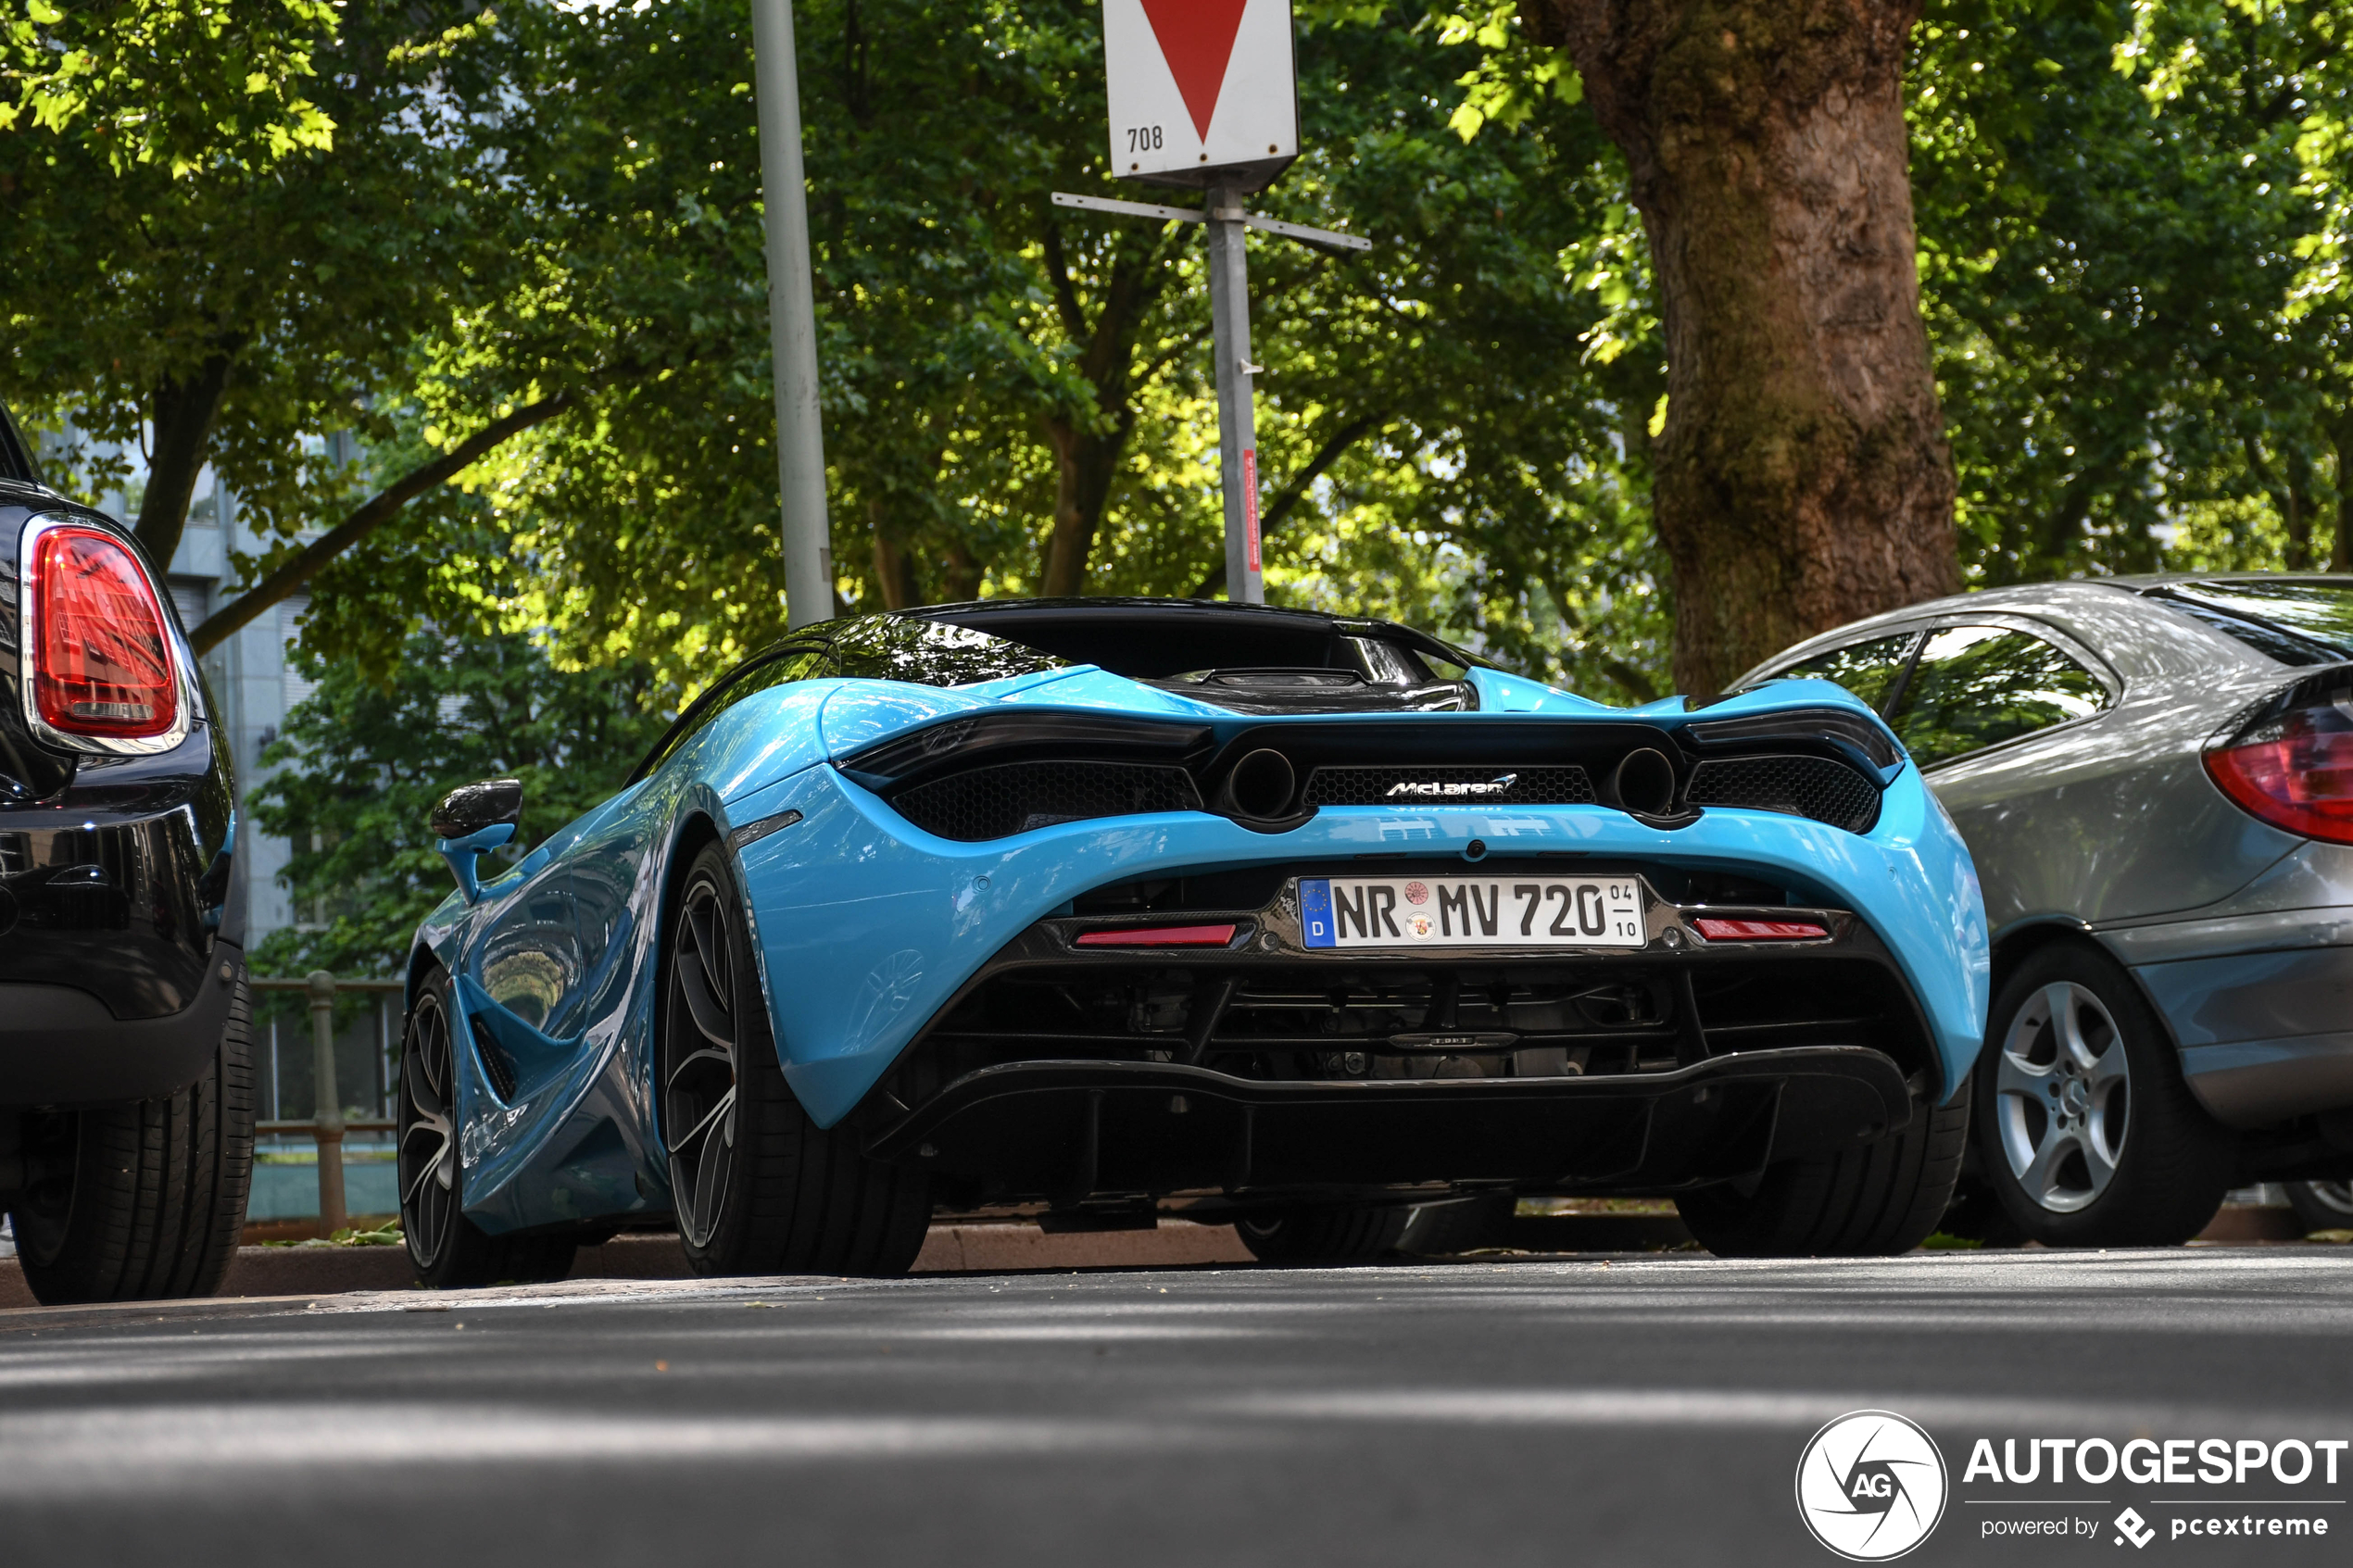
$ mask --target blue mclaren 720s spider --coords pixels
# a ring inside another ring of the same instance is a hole
[[[936,1216],[1033,1213],[1054,1228],[1141,1228],[1168,1214],[1227,1223],[1266,1261],[1344,1261],[1388,1251],[1415,1207],[1517,1197],[1670,1196],[1702,1243],[1720,1254],[1882,1253],[1912,1248],[1935,1226],[1955,1182],[1988,992],[1985,918],[1969,854],[1900,745],[1870,709],[1831,683],[1793,679],[1717,702],[1614,709],[1518,677],[1427,634],[1381,621],[1216,602],[992,601],[841,620],[799,633],[736,667],[690,705],[620,793],[485,882],[476,858],[516,834],[521,788],[496,779],[452,792],[434,821],[459,889],[422,925],[411,955],[397,1134],[402,1223],[420,1275],[444,1286],[561,1275],[576,1246],[623,1229],[673,1223],[698,1273],[904,1272]]]

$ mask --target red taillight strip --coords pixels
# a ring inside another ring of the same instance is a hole
[[[1708,941],[1810,940],[1827,938],[1831,933],[1822,925],[1810,922],[1746,919],[1696,918],[1691,923]]]
[[[1076,946],[1100,947],[1225,947],[1230,943],[1238,927],[1227,924],[1089,931],[1076,937]]]

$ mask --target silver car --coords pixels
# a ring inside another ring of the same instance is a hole
[[[1880,707],[1973,851],[1994,938],[1993,1004],[1974,1087],[1972,1156],[1979,1234],[2073,1246],[2165,1245],[2196,1235],[2234,1184],[2287,1180],[2306,1217],[2353,1225],[2344,1178],[2353,1171],[2353,577],[2237,574],[2108,579],[2005,588],[1933,601],[1851,624],[1788,649],[1737,682],[1827,677]]]

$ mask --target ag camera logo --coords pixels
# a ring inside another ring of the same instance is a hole
[[[1927,1538],[1941,1519],[1948,1496],[1947,1474],[1941,1453],[1926,1432],[1905,1417],[1884,1411],[1860,1411],[1835,1418],[1814,1435],[1802,1454],[1796,1475],[1796,1499],[1802,1520],[1818,1541],[1838,1556],[1856,1562],[1882,1562],[1903,1556]]]

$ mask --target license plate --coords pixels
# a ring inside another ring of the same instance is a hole
[[[1300,884],[1302,935],[1307,948],[1407,948],[1420,947],[1464,947],[1541,949],[1571,947],[1641,947],[1646,944],[1642,883],[1635,877],[1592,879],[1539,876],[1501,875],[1463,877],[1303,879]]]

